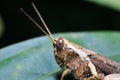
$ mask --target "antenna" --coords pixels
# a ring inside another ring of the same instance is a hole
[[[44,26],[48,32],[51,37],[52,37],[52,35],[45,22],[40,13],[33,2],[32,1],[32,5],[39,18],[42,22]]]
[[[54,39],[51,35],[50,37],[51,34],[49,34],[36,22],[26,11],[21,8],[20,9],[21,11],[34,23],[44,34],[48,36],[51,41],[53,41],[53,43],[55,43]]]

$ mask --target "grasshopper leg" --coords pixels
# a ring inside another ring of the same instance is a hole
[[[67,68],[62,74],[61,79],[62,80],[63,80],[65,76],[71,72],[71,70]]]

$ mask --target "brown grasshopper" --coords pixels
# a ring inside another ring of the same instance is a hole
[[[48,28],[46,24],[41,15],[37,9],[34,3],[32,1],[32,5],[40,19],[45,27],[47,31],[47,33],[32,17],[21,8],[20,8],[23,13],[40,29],[44,34],[46,34],[53,43],[54,49],[54,54],[56,61],[61,68],[65,68],[65,69],[61,77],[61,80],[63,80],[63,79],[67,74],[72,73],[77,80],[104,80],[104,76],[115,73],[120,73],[120,63],[118,63],[107,58],[101,55],[96,53],[96,52],[90,50],[76,44],[72,42],[71,42],[65,38],[59,37],[61,38],[54,38]]]

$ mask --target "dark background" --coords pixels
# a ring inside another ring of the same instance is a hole
[[[109,8],[105,7],[92,3],[85,1],[79,0],[81,1],[73,0],[69,1],[59,0],[53,1],[55,0],[34,0],[35,3],[41,13],[49,28],[52,33],[64,32],[87,31],[99,31],[103,30],[118,31],[120,30],[119,25],[120,27],[120,12],[117,11]],[[44,35],[29,19],[21,12],[19,8],[21,7],[25,9],[36,21],[42,25],[40,21],[34,11],[29,0],[2,0],[0,3],[1,13],[3,20],[5,24],[5,30],[3,35],[1,39],[0,40],[0,47],[3,47],[17,42],[32,38],[37,36]]]

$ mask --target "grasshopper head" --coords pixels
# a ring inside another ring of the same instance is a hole
[[[57,62],[59,65],[59,66],[63,67],[65,64],[65,63],[67,52],[66,48],[67,50],[67,46],[69,42],[67,39],[60,37],[61,38],[56,38],[55,41],[55,43],[53,43],[54,47],[54,52],[55,58]]]

